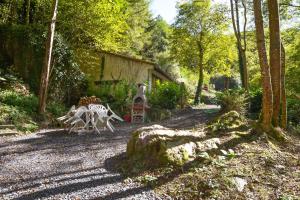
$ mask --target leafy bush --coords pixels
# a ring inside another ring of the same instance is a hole
[[[42,62],[43,64],[43,56],[45,52],[45,42],[47,34],[47,31],[44,26],[36,25],[27,26],[21,25],[0,25],[0,36],[2,44],[0,47],[0,68],[4,69],[5,73],[10,68],[14,68],[15,72],[30,86],[31,91],[38,93]],[[70,45],[60,33],[56,32],[54,37],[53,58],[53,67],[51,73],[51,77],[49,81],[49,91],[48,96],[50,100],[66,103],[69,105],[77,102],[79,97],[86,94],[81,94],[86,91],[86,77],[81,71],[75,59],[74,53]],[[0,73],[0,77],[2,77],[1,71]]]
[[[8,90],[3,90],[5,91],[0,91],[0,102],[12,106],[17,107],[21,110],[23,110],[29,114],[32,114],[37,112],[38,104],[38,98],[35,96],[31,94],[29,95],[23,95],[14,91]]]
[[[243,90],[228,90],[221,93],[217,93],[217,99],[218,103],[221,107],[220,113],[227,113],[231,111],[235,111],[242,115],[245,115],[247,103],[246,104],[247,99],[246,95]]]
[[[250,110],[248,110],[252,113],[259,113],[261,111],[262,105],[262,90],[260,89],[256,89],[258,90],[250,91],[249,105],[250,103]]]
[[[183,90],[180,85],[176,83],[172,82],[162,82],[164,83],[157,82],[156,89],[155,87],[150,95],[149,100],[151,106],[163,108],[168,109],[175,109],[178,104],[179,106],[181,99],[186,97],[186,91],[183,87]],[[184,98],[183,101],[185,101]]]
[[[32,94],[25,95],[22,93],[11,90],[4,90],[0,92],[0,124],[7,124],[11,123],[15,125],[18,130],[25,132],[31,132],[37,130],[38,128],[37,120],[38,116],[38,97]],[[50,102],[47,106],[47,110],[51,116],[55,118],[64,114],[66,110],[62,104],[55,102]]]
[[[34,122],[33,118],[20,107],[7,105],[2,103],[0,106],[0,124],[4,124],[11,123],[15,125],[17,129],[26,132],[31,132],[37,130],[38,126],[37,123]]]
[[[57,102],[51,102],[47,104],[47,111],[52,114],[54,118],[57,118],[64,115],[67,111],[66,107],[62,104]]]
[[[288,120],[290,122],[295,125],[299,125],[300,123],[300,100],[295,98],[288,98],[287,101]]]
[[[55,60],[49,86],[49,99],[57,101],[64,102],[68,105],[74,104],[79,101],[79,97],[85,95],[84,91],[86,91],[87,86],[87,82],[85,74],[80,70],[79,66],[76,61],[74,53],[63,37],[59,34],[56,34],[54,39],[55,41],[55,45],[53,51],[53,59]]]
[[[126,82],[127,81],[122,81],[118,83],[113,85],[114,84],[103,84],[99,86],[98,90],[94,91],[93,91],[88,95],[94,95],[99,98],[104,105],[107,104],[118,114],[122,116],[126,114],[130,113],[130,110],[133,97],[136,93],[137,89],[137,87],[135,84]]]

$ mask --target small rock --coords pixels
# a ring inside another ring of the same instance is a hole
[[[238,191],[241,192],[243,191],[245,186],[247,185],[247,181],[244,179],[238,177],[234,177],[233,179],[234,183],[236,186]]]
[[[274,167],[278,169],[282,169],[280,170],[285,169],[285,166],[281,165],[280,165],[275,165]]]

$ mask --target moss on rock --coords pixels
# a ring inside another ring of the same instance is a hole
[[[141,128],[132,133],[132,136],[127,145],[127,155],[130,159],[134,160],[138,160],[144,163],[149,166],[153,166],[170,165],[168,164],[177,165],[182,165],[189,161],[193,160],[197,157],[197,153],[209,150],[217,147],[217,144],[221,142],[215,138],[202,141],[205,133],[200,132],[180,131],[169,129],[159,125],[153,125],[153,126]]]
[[[213,130],[211,131],[226,131],[232,129],[238,128],[246,124],[242,116],[236,111],[231,111],[229,112],[224,114],[218,117],[215,121],[209,128]]]

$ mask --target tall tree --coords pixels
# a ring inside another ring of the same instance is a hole
[[[281,102],[281,46],[280,31],[279,14],[279,10],[278,1],[276,0],[268,0],[269,20],[269,26],[270,48],[270,58],[271,78],[272,82],[273,100],[273,125],[276,127],[280,126],[279,125],[280,114]]]
[[[129,48],[127,53],[137,56],[145,56],[144,52],[143,51],[145,44],[149,43],[151,39],[151,33],[147,31],[148,26],[149,27],[151,20],[151,15],[149,7],[151,1],[147,0],[127,0],[128,2],[127,14],[128,13],[127,23],[129,27],[126,34],[128,38],[128,44]]]
[[[273,104],[273,98],[270,69],[268,62],[267,54],[266,50],[265,41],[265,36],[263,22],[263,18],[261,4],[262,4],[261,0],[254,0],[253,3],[254,13],[255,19],[256,33],[257,45],[260,67],[261,67],[262,87],[263,93],[262,104],[262,108],[261,123],[263,130],[267,132],[271,131],[272,126]]]
[[[243,34],[242,36],[240,28],[239,5],[239,0],[234,0],[233,4],[233,0],[230,0],[231,10],[232,22],[235,35],[237,41],[237,45],[239,58],[240,74],[242,85],[245,89],[247,92],[249,89],[249,81],[247,64],[246,55],[246,50],[247,46],[246,39],[246,35],[247,15],[247,6],[245,0],[241,0],[243,8],[243,19],[244,23],[243,28]]]
[[[214,42],[215,36],[219,34],[226,27],[226,23],[225,10],[223,6],[217,5],[216,4],[213,8],[209,0],[200,1],[192,0],[179,6],[179,12],[174,25],[174,33],[180,41],[179,42],[186,43],[188,48],[193,49],[197,52],[197,59],[189,57],[188,59],[196,61],[195,65],[196,64],[198,68],[198,74],[199,76],[195,94],[194,104],[199,104],[202,91],[202,87],[204,79],[204,70],[205,60],[207,56],[208,51],[208,47]]]
[[[46,44],[46,50],[44,58],[44,62],[42,70],[40,83],[39,96],[39,112],[40,114],[44,114],[46,110],[46,105],[48,88],[50,73],[51,64],[52,56],[53,43],[55,30],[55,26],[56,22],[58,5],[58,0],[53,0],[52,10],[52,14],[51,23],[50,21],[48,32]]]

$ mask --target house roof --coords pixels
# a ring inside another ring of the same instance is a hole
[[[156,65],[156,63],[152,62],[152,61],[139,58],[127,55],[116,53],[103,50],[99,50],[98,52],[112,55],[120,57],[127,59],[133,60],[139,62],[148,63],[146,64]]]
[[[175,81],[168,73],[164,71],[159,67],[158,66],[157,64],[155,67],[154,65],[154,70],[164,76],[170,81],[176,82]]]

